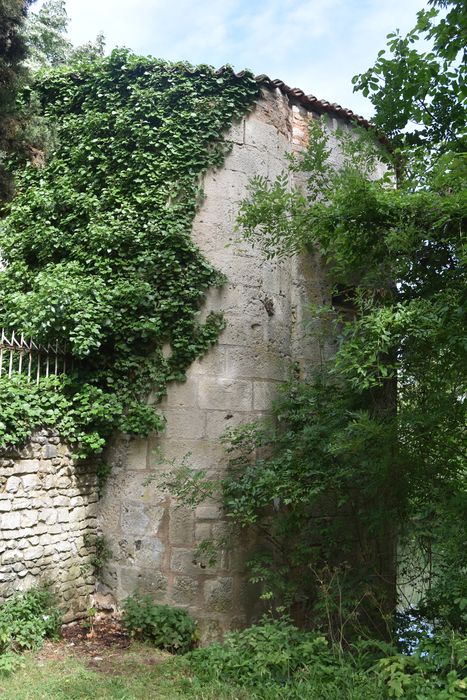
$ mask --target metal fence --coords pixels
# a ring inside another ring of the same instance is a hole
[[[9,379],[18,374],[27,376],[27,382],[35,381],[37,384],[42,377],[65,374],[69,363],[66,344],[61,345],[58,343],[45,345],[37,344],[32,340],[26,340],[22,333],[18,338],[13,331],[7,334],[4,329],[1,329],[0,342],[0,378],[6,375]]]

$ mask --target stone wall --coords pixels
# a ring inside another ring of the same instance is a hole
[[[227,276],[228,282],[222,289],[211,290],[200,317],[212,311],[223,311],[228,324],[215,347],[189,369],[186,382],[170,385],[163,407],[167,421],[163,436],[128,442],[119,439],[112,448],[107,459],[113,466],[99,510],[99,524],[115,555],[105,571],[104,582],[121,600],[135,591],[151,594],[157,601],[185,607],[199,620],[205,642],[232,626],[245,624],[251,616],[251,592],[246,582],[245,563],[252,541],[231,542],[230,548],[219,548],[216,566],[209,566],[195,552],[201,540],[221,537],[226,525],[216,503],[208,502],[193,511],[178,507],[168,495],[159,491],[147,478],[167,470],[171,460],[180,461],[188,452],[190,465],[218,475],[225,469],[226,457],[219,438],[225,430],[266,416],[279,383],[288,378],[293,361],[309,367],[319,361],[324,349],[311,339],[306,327],[312,320],[308,305],[329,302],[329,294],[320,262],[312,257],[268,262],[255,247],[235,241],[235,225],[240,200],[246,196],[249,178],[258,174],[273,179],[289,166],[285,155],[306,145],[308,112],[300,107],[293,107],[279,90],[265,91],[252,113],[231,128],[226,137],[232,146],[223,167],[206,175],[204,182],[205,199],[194,221],[193,236],[209,260]]]
[[[291,103],[281,91],[264,90],[253,111],[230,129],[226,136],[232,148],[222,168],[208,173],[204,181],[205,200],[194,220],[193,237],[209,260],[229,279],[223,289],[211,290],[200,314],[200,320],[212,311],[223,311],[228,325],[214,348],[189,368],[186,383],[171,384],[162,407],[167,421],[164,435],[129,441],[122,436],[116,438],[105,457],[112,468],[99,503],[93,467],[74,464],[69,452],[54,433],[41,431],[22,453],[0,460],[0,593],[3,597],[41,582],[52,581],[70,619],[78,617],[89,605],[88,597],[94,590],[89,542],[101,531],[113,554],[105,568],[97,592],[119,602],[136,591],[149,594],[157,601],[187,608],[199,621],[204,642],[217,637],[226,629],[245,624],[251,617],[256,597],[246,581],[245,562],[255,543],[245,538],[219,546],[214,567],[197,554],[199,543],[210,538],[219,543],[228,533],[223,515],[215,501],[202,504],[194,511],[179,506],[153,479],[189,454],[190,465],[220,476],[226,467],[226,457],[220,438],[226,429],[266,417],[279,383],[289,377],[292,365],[297,364],[305,371],[333,351],[332,343],[325,346],[314,340],[309,328],[315,323],[309,306],[331,301],[321,260],[310,255],[277,262],[267,260],[252,246],[236,240],[235,225],[240,201],[247,196],[247,183],[255,174],[273,179],[288,168],[287,154],[306,147],[308,120],[313,116],[302,107]]]
[[[56,432],[43,430],[33,436],[29,444],[20,452],[13,452],[0,458],[0,601],[12,594],[39,585],[51,585],[65,613],[65,620],[75,619],[84,614],[89,605],[89,596],[94,589],[94,577],[91,564],[92,544],[96,536],[97,482],[95,471],[90,465],[75,464],[66,445],[61,444]]]

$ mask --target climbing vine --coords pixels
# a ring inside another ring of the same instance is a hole
[[[231,123],[247,111],[258,92],[257,84],[250,74],[237,75],[228,67],[217,73],[212,68],[139,57],[119,48],[106,58],[38,74],[33,90],[53,134],[54,145],[42,166],[16,164],[16,193],[0,229],[0,251],[6,267],[0,272],[0,325],[42,343],[67,342],[74,369],[63,380],[45,379],[37,390],[20,377],[0,380],[0,445],[19,444],[38,424],[56,425],[64,437],[78,444],[81,455],[100,451],[112,429],[141,435],[163,427],[163,419],[153,406],[165,395],[167,382],[184,379],[186,368],[213,344],[224,324],[221,316],[212,314],[201,324],[197,315],[206,289],[224,281],[191,239],[192,220],[202,196],[199,176],[209,168],[221,165],[227,148],[222,135]]]

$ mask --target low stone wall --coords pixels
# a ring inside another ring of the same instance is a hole
[[[65,612],[65,621],[75,619],[83,615],[89,606],[89,595],[94,591],[94,577],[91,563],[93,544],[96,534],[96,513],[98,497],[97,478],[92,466],[74,462],[68,447],[60,442],[56,433],[51,430],[42,430],[33,436],[29,444],[21,451],[1,455],[0,462],[0,601],[19,591],[24,591],[36,586],[50,584]]]

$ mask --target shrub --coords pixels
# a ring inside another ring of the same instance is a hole
[[[185,610],[162,605],[155,604],[149,596],[143,596],[136,594],[127,598],[124,603],[123,624],[130,633],[137,638],[149,641],[157,647],[175,653],[182,654],[190,650],[197,639],[197,632],[196,623]]]
[[[229,681],[250,685],[287,682],[310,662],[319,662],[324,673],[333,663],[332,654],[324,637],[302,631],[295,627],[286,619],[276,620],[264,617],[260,623],[241,631],[228,633],[223,644],[217,643],[205,648],[194,651],[189,658],[189,662],[195,671],[198,678],[207,680],[217,676]]]
[[[5,675],[13,671],[20,664],[16,653],[27,649],[38,649],[46,637],[54,637],[58,635],[61,622],[60,613],[55,605],[50,591],[43,589],[32,589],[26,593],[18,594],[8,600],[0,606],[0,675]]]
[[[467,679],[465,678],[467,665],[467,640],[455,632],[443,631],[431,632],[425,631],[419,632],[419,641],[410,655],[398,654],[380,659],[373,669],[380,686],[385,689],[388,697],[393,698],[402,697],[407,700],[455,700],[467,697]]]
[[[456,700],[465,696],[466,681],[462,679],[462,669],[465,665],[466,655],[465,645],[459,636],[438,634],[421,640],[411,655],[395,654],[391,646],[375,640],[361,640],[347,650],[329,644],[323,636],[298,629],[286,618],[276,620],[265,616],[260,623],[242,631],[227,634],[223,644],[218,643],[189,653],[183,661],[191,676],[191,688],[204,698],[205,689],[216,686],[232,690],[232,697],[267,700],[301,700],[306,697],[315,700],[384,700],[401,697],[405,700]]]

